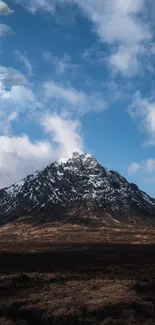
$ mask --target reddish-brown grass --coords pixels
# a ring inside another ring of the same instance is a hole
[[[144,324],[151,325],[155,324],[155,246],[151,245],[112,244],[87,242],[81,243],[75,243],[68,242],[67,244],[50,242],[42,240],[33,241],[31,237],[31,240],[19,241],[19,240],[4,242],[1,239],[0,264],[0,325],[57,325],[71,325],[75,324],[86,325],[137,325]]]

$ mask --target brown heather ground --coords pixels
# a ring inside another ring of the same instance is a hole
[[[125,226],[120,223],[113,222],[107,228],[103,223],[95,225],[73,224],[51,223],[53,224],[48,223],[39,225],[40,224],[32,224],[28,223],[29,219],[26,219],[26,224],[23,220],[1,226],[0,227],[0,242],[4,244],[1,245],[1,249],[7,249],[7,244],[10,250],[10,241],[12,250],[15,244],[15,250],[17,247],[16,243],[20,242],[20,249],[28,244],[28,250],[31,246],[29,244],[30,241],[35,244],[33,246],[39,245],[39,251],[40,247],[45,246],[48,250],[49,244],[57,243],[61,244],[84,243],[123,243],[140,244],[144,243],[148,244],[155,243],[155,227],[149,228],[146,226],[139,227],[137,226]]]
[[[42,227],[19,223],[0,227],[0,325],[69,325],[73,324],[90,325],[137,325],[142,324],[151,325],[155,324],[155,229],[139,229],[132,227],[127,228],[112,226],[107,228],[102,226],[98,228],[74,225],[55,225]]]

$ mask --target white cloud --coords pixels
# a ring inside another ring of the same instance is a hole
[[[137,16],[144,11],[144,0],[135,0],[133,5],[133,0],[103,0],[105,1],[99,0],[95,2],[92,0],[55,0],[51,2],[50,0],[22,0],[18,1],[15,2],[20,2],[20,4],[25,6],[28,9],[34,8],[34,11],[38,11],[40,10],[49,12],[54,10],[58,4],[77,5],[81,8],[89,19],[93,22],[96,27],[96,30],[102,41],[106,41],[107,43],[111,43],[119,42],[125,44],[129,43],[134,45],[146,39],[150,38],[150,33],[147,25],[140,20]]]
[[[28,76],[32,76],[33,75],[33,71],[32,66],[29,60],[26,56],[26,54],[24,54],[19,51],[15,51],[15,53],[19,61],[24,64],[26,71],[28,75]]]
[[[4,2],[0,0],[0,17],[2,15],[6,16],[12,14],[13,13],[13,9],[12,11],[7,4],[7,3]]]
[[[99,1],[95,2],[92,0],[85,1],[83,0],[78,1],[80,7],[84,10],[87,15],[94,23],[99,36],[100,36],[101,40],[105,41],[111,44],[116,42],[120,42],[122,44],[136,44],[146,39],[150,38],[150,34],[148,29],[146,25],[141,22],[142,21],[135,16],[139,14],[144,10],[144,0],[135,0],[133,5],[133,0],[114,0],[116,1],[111,0]]]
[[[155,177],[151,177],[153,176],[149,177],[145,177],[144,181],[146,185],[147,184],[151,184],[155,183]]]
[[[33,13],[37,13],[36,12],[41,10],[47,12],[52,12],[53,14],[55,7],[55,0],[54,1],[48,0],[15,0],[13,1],[23,6],[28,10]]]
[[[12,111],[16,111],[18,113],[24,113],[26,112],[32,116],[34,111],[37,112],[44,110],[46,106],[49,111],[60,112],[67,111],[68,113],[80,115],[90,111],[98,112],[106,109],[107,105],[103,97],[103,94],[99,92],[95,92],[87,93],[73,87],[67,82],[67,86],[63,84],[52,81],[44,82],[38,93],[33,91],[30,86],[25,76],[18,71],[12,68],[8,67],[0,66],[0,117],[3,121]]]
[[[18,115],[17,112],[11,112],[7,117],[2,113],[0,113],[0,133],[4,135],[9,135],[12,131],[12,122],[18,119]]]
[[[153,136],[153,139],[150,139],[143,142],[142,147],[145,148],[153,146],[155,146],[155,139]]]
[[[67,156],[71,154],[74,150],[82,150],[83,148],[83,143],[82,139],[80,135],[80,123],[76,121],[73,121],[69,119],[65,119],[60,116],[56,114],[52,115],[50,115],[45,118],[43,122],[43,125],[46,131],[47,132],[51,134],[52,138],[52,139],[55,143],[59,144],[59,148],[60,156]]]
[[[42,56],[44,61],[47,63],[54,61],[53,60],[53,56],[52,52],[48,51],[45,51]],[[55,61],[55,57],[54,55],[54,59]]]
[[[141,163],[133,162],[128,168],[128,174],[131,175],[135,174],[139,171],[141,170],[141,174],[146,177],[146,175],[151,174],[155,172],[155,159],[153,158],[149,158],[147,159],[140,162]]]
[[[16,112],[12,112],[8,117],[8,121],[12,121],[16,120],[17,116],[17,113]]]
[[[129,49],[123,46],[120,46],[116,53],[112,54],[109,58],[109,63],[116,69],[116,73],[118,71],[122,73],[123,75],[128,76],[132,76],[136,74],[139,68],[139,62],[137,56],[138,52],[139,54],[140,52],[137,47],[129,48]]]
[[[35,98],[34,99],[34,95],[32,91],[28,89],[23,86],[17,85],[19,86],[13,86],[11,90],[9,91],[5,91],[5,92],[1,94],[1,100],[6,101],[10,101],[14,103],[22,105],[23,103],[28,102],[34,102]]]
[[[25,135],[19,137],[15,137],[1,136],[0,139],[0,188],[10,185],[15,182],[19,180],[28,174],[35,170],[43,167],[53,159],[54,155],[50,143],[43,141],[32,143],[29,138]]]
[[[14,32],[12,28],[5,24],[0,24],[0,37],[6,37],[8,35],[14,34]]]
[[[86,1],[82,0],[81,1],[77,1],[86,14],[93,22],[96,27],[96,30],[101,40],[113,46],[117,46],[116,53],[111,55],[109,61],[115,69],[126,74],[126,75],[130,75],[133,69],[138,67],[138,56],[141,45],[146,41],[150,40],[152,35],[147,24],[141,17],[145,11],[144,0],[135,0],[133,5],[133,0],[107,0],[94,2],[93,0]]]
[[[32,90],[28,88],[28,82],[24,76],[18,71],[12,68],[0,67],[0,129],[3,136],[0,136],[0,185],[1,187],[9,185],[30,173],[37,168],[41,168],[56,159],[71,153],[73,149],[82,148],[82,139],[80,135],[80,126],[79,122],[73,121],[69,118],[56,115],[50,115],[42,121],[42,125],[46,133],[51,134],[51,141],[44,140],[34,143],[25,135],[17,137],[18,136],[8,136],[12,130],[11,127],[13,122],[19,118],[19,113],[26,111],[28,115],[30,111],[39,110],[43,108],[43,104],[38,101]],[[79,93],[71,89],[69,96],[66,91],[60,88],[56,84],[52,84],[53,97],[61,96],[63,101],[65,97],[67,101],[73,103],[81,103],[83,96],[78,97]],[[51,87],[47,87],[46,91],[50,93]]]
[[[38,101],[36,97],[32,90],[27,87],[29,87],[28,82],[24,76],[18,71],[14,69],[0,66],[0,122],[1,126],[4,122],[4,127],[1,127],[0,132],[2,133],[6,129],[11,129],[11,124],[12,120],[8,119],[11,113],[15,111],[17,115],[20,113],[24,113],[31,114],[34,110],[41,109],[43,106],[39,100]]]
[[[59,98],[68,102],[71,104],[76,105],[83,105],[85,102],[86,98],[84,93],[75,89],[71,87],[63,87],[63,86],[52,81],[48,82],[47,81],[44,85],[45,92],[45,96],[49,98],[51,97],[59,99]]]
[[[25,118],[29,118],[33,117],[34,113],[34,112],[39,111],[43,108],[43,104],[39,101],[37,99],[32,90],[25,87],[25,86],[15,85],[17,86],[12,86],[10,90],[2,89],[0,89],[0,123],[2,126],[4,122],[4,127],[0,127],[0,133],[2,134],[6,128],[5,125],[9,125],[7,130],[11,130],[11,124],[13,120],[8,118],[13,115],[10,115],[14,112],[15,112],[17,117],[19,116],[17,115],[24,113],[25,115],[26,113]]]
[[[36,108],[37,106],[39,107],[42,105],[38,102],[37,102],[33,93],[31,90],[23,86],[17,85],[19,86],[13,86],[10,91],[5,90],[1,95],[0,98],[0,108],[2,105],[5,109],[5,107],[11,105],[15,105],[18,112],[19,109],[20,110],[28,108]]]
[[[54,101],[54,105],[57,107],[67,108],[68,111],[75,110],[81,114],[85,113],[89,111],[101,111],[106,109],[107,105],[101,93],[94,93],[88,94],[79,90],[76,89],[70,86],[65,86],[59,83],[57,83],[53,81],[49,81],[44,83],[44,91],[45,98],[49,100],[50,99]]]
[[[32,142],[27,135],[23,135],[19,137],[0,136],[0,186],[1,188],[9,185],[19,180],[37,169],[40,169],[44,167],[48,164],[55,160],[72,153],[74,149],[83,149],[83,143],[82,139],[80,135],[80,126],[79,122],[70,120],[57,115],[50,115],[42,120],[42,125],[47,133],[51,135],[51,142],[46,140]],[[15,116],[11,115],[9,119],[14,119]]]
[[[133,162],[128,168],[128,174],[130,175],[138,173],[136,172],[142,167],[137,163]]]
[[[146,162],[146,170],[150,173],[154,172],[155,170],[155,159],[151,158],[149,158]]]

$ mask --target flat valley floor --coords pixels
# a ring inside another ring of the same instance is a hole
[[[86,229],[79,232],[79,236],[72,231],[61,231],[61,236],[50,237],[48,229],[39,234],[39,228],[34,228],[35,235],[28,238],[26,228],[22,235],[19,230],[6,226],[0,231],[0,325],[69,325],[73,324],[90,325],[116,325],[131,324],[135,325],[142,324],[151,325],[155,324],[155,245],[153,230],[145,229],[138,229],[136,235],[136,229],[124,229],[124,237],[117,239],[118,230],[111,228],[104,229],[102,234],[97,234],[97,230],[93,229],[86,235]],[[109,231],[108,240],[104,238]],[[151,239],[146,243],[146,236]],[[113,242],[110,244],[110,234]]]

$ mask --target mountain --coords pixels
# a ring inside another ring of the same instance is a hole
[[[41,223],[51,221],[70,222],[75,223],[79,222],[84,223],[90,222],[95,223],[108,223],[113,222],[117,223],[121,222],[128,223],[155,223],[155,200],[139,189],[137,185],[130,183],[116,171],[110,170],[105,168],[98,163],[95,158],[88,154],[82,153],[74,152],[71,157],[65,158],[57,161],[48,166],[43,171],[37,171],[10,187],[6,188],[0,190],[0,217],[1,223],[10,220],[15,220],[21,217],[29,217],[30,222],[34,220]]]

